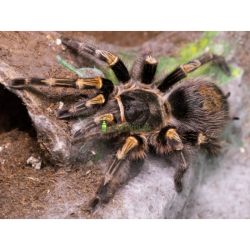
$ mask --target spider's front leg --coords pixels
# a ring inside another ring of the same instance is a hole
[[[99,137],[99,139],[106,138],[108,134],[110,134],[113,132],[111,128],[110,127],[116,120],[116,114],[114,114],[118,112],[114,112],[113,114],[111,113],[106,113],[102,115],[99,115],[95,117],[92,119],[92,117],[90,118],[91,120],[83,125],[82,127],[81,125],[81,129],[77,130],[73,137],[72,144],[75,144],[79,142],[83,143],[86,139],[91,140],[92,137]],[[103,121],[105,121],[107,126],[109,126],[105,132],[104,134],[99,127]],[[111,103],[112,104],[108,106],[110,106],[113,104]]]
[[[210,53],[206,53],[198,58],[187,63],[183,65],[181,65],[176,69],[168,75],[159,83],[157,87],[161,92],[165,92],[176,83],[186,77],[187,77],[188,73],[190,73],[194,71],[198,68],[207,63],[211,61],[219,65],[224,73],[228,76],[230,76],[230,70],[226,62],[224,57],[220,56]]]
[[[129,160],[133,160],[141,158],[142,159],[145,157],[147,149],[147,142],[145,137],[134,135],[128,137],[122,147],[117,151],[116,155],[106,173],[103,179],[101,184],[96,193],[96,195],[90,202],[88,208],[91,212],[95,208],[98,203],[102,201],[107,202],[113,195],[117,188],[123,184],[128,179],[129,175]]]
[[[90,100],[85,100],[72,105],[73,106],[58,110],[57,117],[61,119],[67,118],[74,117],[87,114],[96,110],[102,105],[106,103],[108,99],[110,94],[114,91],[114,85],[109,79],[103,78],[98,77],[96,78],[72,79],[60,79],[52,78],[48,79],[34,78],[26,79],[22,78],[18,79],[13,79],[10,84],[10,87],[22,89],[28,86],[35,85],[39,86],[40,85],[46,85],[52,87],[64,87],[82,89],[97,89],[97,96]]]
[[[61,36],[61,40],[63,44],[75,50],[80,54],[86,53],[93,56],[98,59],[104,62],[108,63],[109,67],[113,70],[117,78],[120,82],[125,83],[129,81],[130,80],[130,76],[128,71],[126,67],[122,61],[119,57],[107,51],[99,49],[90,44],[82,43],[64,36]]]
[[[137,81],[144,84],[151,84],[155,75],[158,63],[156,59],[150,55],[148,54],[144,54],[140,56],[139,56],[137,60],[135,62],[132,69],[132,76],[133,80]]]

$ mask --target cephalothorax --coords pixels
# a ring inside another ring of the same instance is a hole
[[[124,64],[118,56],[89,44],[81,43],[63,36],[61,37],[62,43],[78,52],[93,56],[98,59],[107,63],[114,72],[119,82],[119,86],[115,86],[110,80],[101,77],[80,79],[42,79],[38,78],[22,79],[14,79],[11,83],[12,88],[31,84],[78,88],[83,89],[93,89],[98,92],[93,99],[86,99],[71,106],[58,111],[57,116],[60,120],[81,115],[92,115],[85,121],[85,125],[74,134],[73,143],[84,143],[94,138],[105,139],[115,137],[119,138],[120,145],[112,158],[95,197],[90,203],[89,209],[93,209],[100,201],[108,200],[120,184],[129,176],[128,166],[129,160],[144,159],[151,145],[159,155],[171,157],[176,164],[177,168],[174,178],[176,189],[179,193],[182,189],[182,178],[193,156],[200,148],[210,155],[219,153],[220,147],[219,135],[229,120],[227,97],[222,92],[213,82],[204,78],[193,78],[176,84],[190,73],[209,61],[219,64],[226,75],[230,75],[230,71],[223,57],[207,53],[192,61],[180,66],[159,82],[153,82],[157,66],[157,60],[149,54],[143,54],[135,61],[130,74]]]

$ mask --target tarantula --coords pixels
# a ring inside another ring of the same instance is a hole
[[[211,81],[201,77],[182,81],[187,75],[206,63],[211,61],[219,65],[226,75],[230,75],[230,71],[223,57],[209,53],[204,54],[198,58],[178,67],[159,82],[153,82],[158,62],[151,54],[143,54],[136,59],[130,74],[120,58],[109,52],[90,44],[84,43],[62,36],[61,40],[63,44],[81,54],[92,56],[108,64],[119,81],[119,86],[115,86],[109,79],[99,77],[82,79],[43,79],[39,78],[21,79],[12,79],[11,84],[12,88],[27,85],[44,85],[76,88],[81,89],[96,89],[97,95],[92,99],[86,99],[68,107],[59,110],[56,116],[60,119],[65,119],[82,115],[90,115],[85,126],[78,130],[73,137],[73,143],[90,141],[95,138],[104,139],[115,137],[119,138],[119,144],[117,152],[112,158],[98,190],[89,205],[89,209],[93,209],[99,202],[108,200],[113,194],[119,185],[127,179],[129,174],[129,161],[145,158],[150,146],[154,148],[157,154],[172,158],[177,168],[174,177],[175,187],[178,193],[182,191],[182,178],[193,156],[201,149],[210,155],[218,154],[220,149],[220,133],[229,120],[229,109],[227,99],[229,95],[224,95],[220,89]],[[105,125],[105,134],[101,130],[101,124]]]

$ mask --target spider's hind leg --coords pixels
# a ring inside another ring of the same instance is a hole
[[[61,39],[62,43],[67,46],[74,49],[75,50],[80,54],[86,53],[93,56],[98,59],[104,62],[108,63],[109,67],[113,70],[117,78],[120,82],[125,83],[129,81],[130,80],[130,76],[126,67],[122,61],[119,57],[109,52],[104,50],[98,49],[92,45],[89,44],[81,43],[73,39],[70,39],[62,35]]]

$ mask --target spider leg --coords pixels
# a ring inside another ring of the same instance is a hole
[[[16,79],[12,79],[10,83],[10,87],[14,88],[21,89],[25,88],[31,85],[37,85],[35,86],[44,85],[53,86],[64,87],[68,87],[77,88],[75,79],[58,79],[52,78],[48,79],[38,78],[14,78]]]
[[[152,138],[153,139],[155,143],[154,144],[156,147],[156,152],[163,155],[163,154],[170,155],[171,155],[174,160],[175,166],[177,161],[177,168],[176,172],[174,176],[175,187],[177,192],[181,192],[182,188],[182,184],[181,182],[183,175],[187,169],[188,165],[185,158],[183,153],[185,149],[182,141],[181,138],[174,127],[172,126],[167,126],[161,130],[156,139]]]
[[[65,108],[58,111],[57,116],[58,118],[63,119],[91,113],[90,108],[93,111],[99,107],[107,102],[109,95],[113,92],[114,88],[114,84],[110,80],[103,78],[98,77],[96,78],[72,79],[57,79],[53,78],[47,79],[36,78],[24,79],[23,78],[17,79],[13,79],[10,84],[11,87],[16,88],[24,88],[30,85],[47,85],[53,87],[65,87],[81,89],[94,89],[98,90],[98,95],[94,98],[90,100],[85,100],[74,104],[70,107]]]
[[[170,154],[174,151],[178,151],[183,149],[184,146],[181,139],[179,135],[176,131],[176,128],[173,126],[168,126],[160,130],[159,134],[156,134],[156,138],[153,134],[153,138],[151,139],[156,147],[156,152],[163,155],[166,154]]]
[[[175,152],[177,157],[176,161],[177,161],[178,166],[176,172],[174,176],[175,186],[177,192],[181,192],[182,190],[182,178],[188,167],[188,163],[187,159],[189,158],[190,154],[194,154],[196,150],[201,149],[206,152],[209,156],[218,154],[220,150],[220,143],[218,139],[216,138],[206,136],[201,133],[192,131],[194,132],[186,132],[181,136],[185,146],[184,146],[183,150]]]
[[[98,131],[91,131],[94,129],[100,126],[103,121],[106,121],[107,126],[108,125],[112,125],[115,121],[116,118],[114,114],[110,113],[105,113],[105,114],[95,117],[93,120],[89,122],[79,130],[75,132],[72,142],[72,144],[74,144],[80,141],[81,142],[82,142],[89,137],[95,136],[99,136],[99,138],[101,138],[103,134],[105,136],[106,134],[111,132],[112,133],[114,131],[110,131],[109,132],[110,128],[107,128],[107,131],[102,132],[101,129]]]
[[[51,78],[47,79],[37,78],[32,78],[28,79],[22,78],[18,78],[11,80],[10,87],[17,88],[24,88],[29,85],[47,85],[53,87],[65,87],[81,89],[90,89],[105,90],[109,90],[109,92],[112,92],[114,87],[113,83],[109,80],[105,78],[98,77],[96,78],[91,78],[69,79],[61,79]]]
[[[198,58],[187,63],[183,65],[181,65],[176,69],[168,75],[167,74],[166,78],[161,81],[157,87],[161,92],[165,92],[166,91],[176,83],[186,77],[187,77],[187,74],[192,72],[204,64],[209,62],[212,61],[220,66],[224,73],[228,76],[230,76],[230,70],[226,62],[225,61],[224,57],[212,54],[213,53],[206,53]]]
[[[132,69],[132,78],[135,80],[145,84],[151,84],[156,72],[158,62],[157,61],[155,58],[148,54],[144,54],[140,56],[135,62]]]
[[[182,139],[185,142],[183,143],[187,143],[192,146],[192,147],[197,146],[210,156],[214,155],[218,155],[220,151],[221,147],[220,141],[216,137],[203,135],[203,133],[197,132],[192,131],[192,132],[189,131],[184,133],[183,132]]]
[[[184,156],[183,152],[181,151],[178,152],[179,161],[177,169],[174,176],[175,187],[177,192],[181,192],[182,190],[182,180],[183,176],[186,171],[188,167],[188,165]]]
[[[108,63],[109,67],[113,70],[118,80],[124,83],[128,82],[130,80],[130,76],[126,67],[120,58],[107,51],[98,49],[96,48],[92,45],[84,43],[81,43],[75,40],[63,36],[62,35],[61,40],[63,44],[74,49],[80,54],[84,53],[84,52],[93,56],[100,60],[105,62]]]
[[[93,210],[97,204],[101,201],[106,202],[113,194],[117,188],[119,186],[126,181],[129,176],[129,167],[128,158],[132,156],[132,155],[136,150],[139,152],[142,145],[143,145],[142,138],[138,136],[129,136],[126,140],[125,144],[117,151],[116,155],[106,173],[103,179],[101,184],[96,193],[96,196],[90,201],[89,206],[89,210]]]
[[[112,93],[114,89],[114,85],[110,80],[103,78],[101,78],[97,77],[99,78],[78,79],[76,83],[77,86],[81,89],[88,88],[92,88],[97,89],[99,94],[94,98],[90,100],[85,100],[78,103],[72,105],[71,107],[62,109],[58,111],[57,116],[58,118],[62,119],[71,117],[75,117],[81,115],[89,115],[89,113],[93,113],[94,112],[101,106],[107,103],[108,100],[111,93]]]
[[[104,96],[104,94],[100,94],[98,95],[92,99],[88,100],[84,100],[74,104],[69,107],[58,110],[57,114],[57,118],[62,119],[80,116],[81,115],[88,115],[94,112],[100,107],[107,102],[107,100]]]
[[[74,132],[73,144],[84,141],[94,139],[92,138],[106,139],[111,137],[115,137],[119,134],[128,131],[124,128],[130,127],[129,126],[128,122],[124,121],[122,113],[120,109],[119,102],[117,99],[110,99],[107,104],[94,115],[79,122],[77,126],[78,130],[76,129]],[[106,126],[104,130],[100,126],[103,121],[106,121],[104,125]]]

